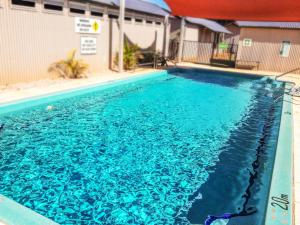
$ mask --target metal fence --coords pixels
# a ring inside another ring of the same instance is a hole
[[[169,44],[168,57],[169,59],[174,60],[177,58],[179,46],[179,41],[176,39],[171,39]]]
[[[300,66],[300,44],[290,43],[288,54],[282,55],[282,43],[280,42],[273,43],[265,42],[252,42],[251,45],[244,46],[243,41],[240,40],[238,44],[221,43],[217,44],[192,41],[184,41],[182,61],[204,64],[220,64],[238,68],[260,70],[264,71],[283,72],[289,71]],[[300,70],[299,70],[294,73],[300,73]]]
[[[208,64],[210,64],[210,60],[212,56],[213,44],[214,43],[205,43],[194,41],[184,41],[183,50],[183,56],[182,60],[185,61],[197,63]]]

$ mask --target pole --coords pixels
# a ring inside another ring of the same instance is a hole
[[[179,64],[182,60],[183,46],[183,45],[185,33],[185,19],[183,16],[181,19],[180,34],[179,44],[178,55],[178,62]]]
[[[166,15],[164,21],[164,48],[163,55],[164,57],[168,57],[169,56],[168,52],[169,48],[169,36],[170,32],[169,19],[169,15]]]
[[[123,57],[124,39],[124,33],[123,26],[124,22],[125,6],[125,0],[120,0],[119,17],[119,56],[118,69],[120,73],[123,72]]]

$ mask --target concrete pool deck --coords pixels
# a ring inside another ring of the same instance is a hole
[[[20,100],[54,93],[89,86],[133,77],[156,71],[152,69],[145,69],[134,72],[126,72],[121,74],[109,71],[106,73],[96,74],[85,79],[67,80],[63,79],[45,80],[16,84],[7,86],[0,86],[0,105]],[[295,206],[294,210],[295,220],[295,225],[300,225],[300,214],[295,212],[300,212],[300,139],[298,138],[300,134],[300,97],[292,97],[293,107],[293,131],[294,141],[293,145],[294,153],[294,192]],[[177,66],[211,69],[223,71],[262,75],[275,76],[279,74],[279,73],[260,71],[255,71],[232,69],[199,65],[190,63],[182,63]],[[291,74],[283,77],[279,80],[293,82],[298,86],[300,86],[300,75]]]

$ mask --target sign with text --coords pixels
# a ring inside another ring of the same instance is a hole
[[[100,26],[100,20],[96,19],[85,18],[75,17],[75,32],[80,33],[96,34],[100,34],[101,29]]]
[[[97,53],[97,45],[96,38],[92,37],[81,37],[81,54],[86,55],[93,55]]]

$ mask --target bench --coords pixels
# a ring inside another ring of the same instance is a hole
[[[259,68],[260,63],[259,61],[243,60],[236,60],[235,68],[242,69],[247,69],[251,70],[255,69],[258,70]]]

